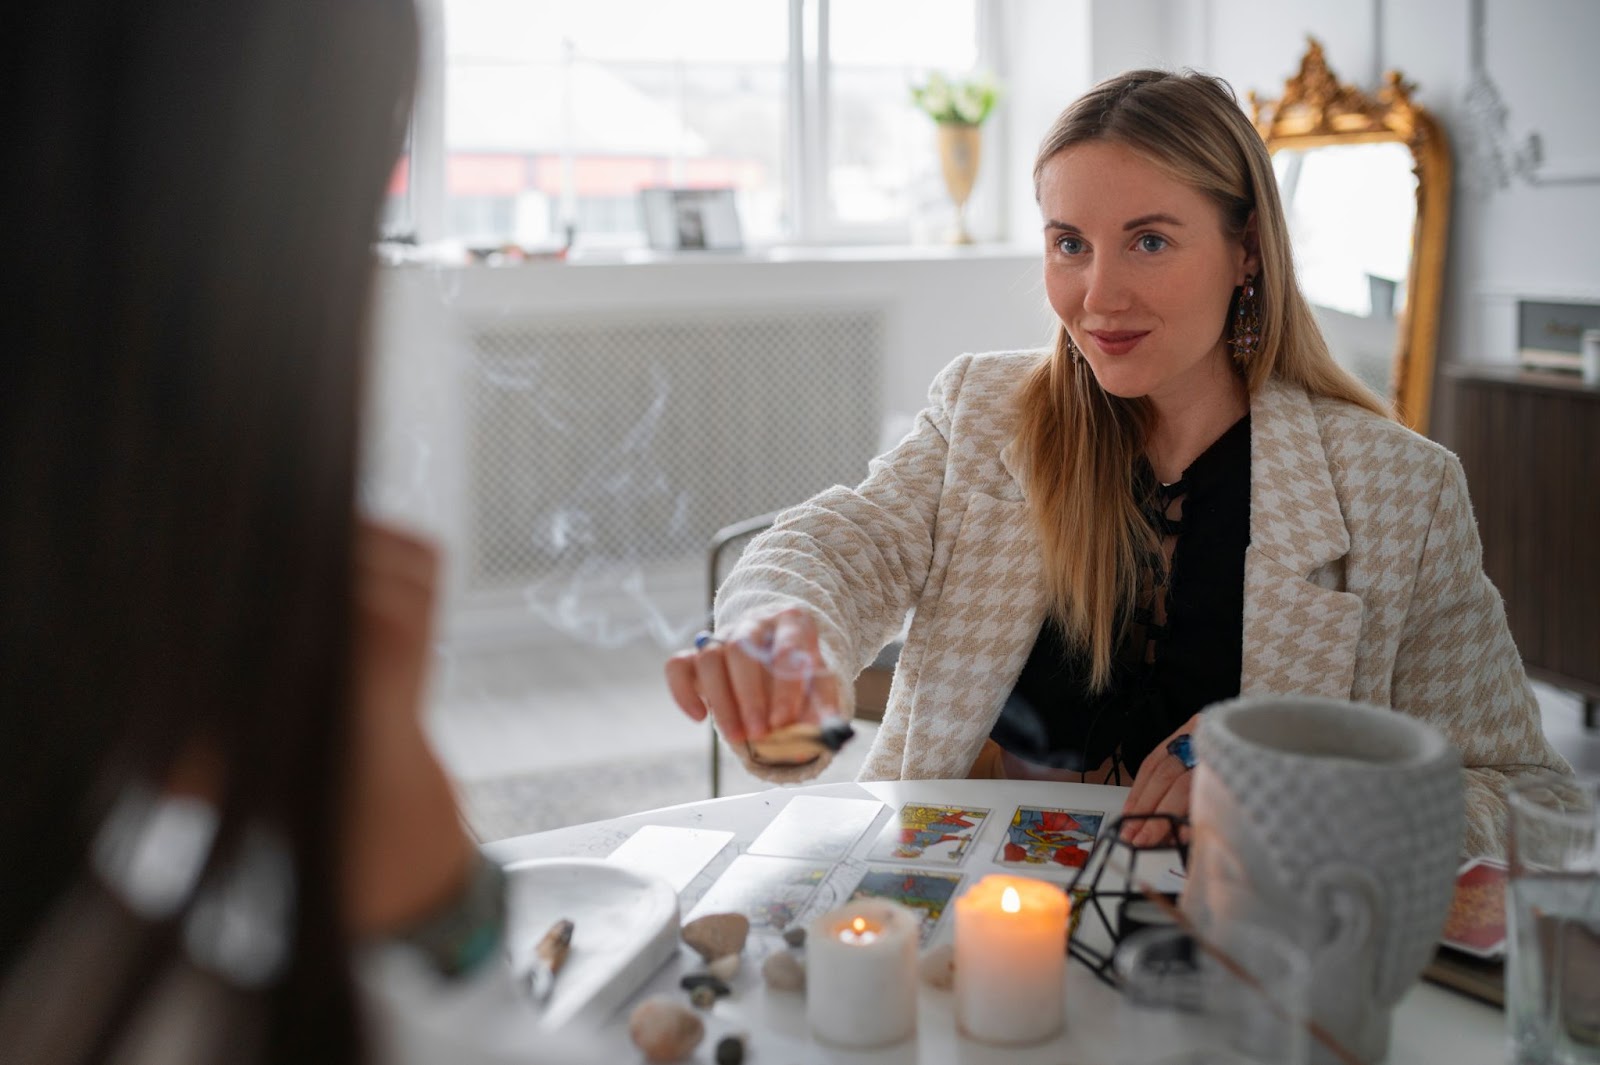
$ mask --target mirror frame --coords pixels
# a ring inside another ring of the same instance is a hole
[[[1413,156],[1417,199],[1405,305],[1398,320],[1390,399],[1401,421],[1419,433],[1427,433],[1438,343],[1452,179],[1452,162],[1446,137],[1434,117],[1411,98],[1416,88],[1393,69],[1385,75],[1385,84],[1372,96],[1339,81],[1326,64],[1321,43],[1311,36],[1298,72],[1285,82],[1282,98],[1262,101],[1253,90],[1248,95],[1253,122],[1270,151],[1394,141],[1407,145]]]

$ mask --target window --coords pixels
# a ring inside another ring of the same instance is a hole
[[[867,227],[882,231],[904,229],[910,220],[930,208],[942,209],[947,201],[934,150],[930,120],[909,104],[909,86],[933,69],[964,73],[980,66],[978,13],[972,0],[848,0],[830,6],[827,21],[828,52],[819,59],[828,91],[826,177],[828,211],[824,224],[831,233]]]
[[[639,245],[644,241],[638,194],[645,186],[734,187],[746,241],[905,239],[919,210],[944,203],[930,123],[910,106],[908,85],[934,68],[959,74],[985,64],[979,41],[982,0],[639,0],[434,0],[437,39],[431,48],[441,73],[423,82],[440,117],[433,137],[420,129],[408,164],[396,173],[395,204],[433,167],[442,192],[433,208],[410,193],[411,213],[424,238],[451,237],[474,243],[559,244],[570,230],[581,245]]]

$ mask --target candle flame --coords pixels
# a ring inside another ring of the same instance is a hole
[[[863,917],[856,916],[851,923],[851,928],[858,936],[864,932],[867,927],[867,923]]]
[[[1001,902],[1001,907],[1004,912],[1011,913],[1018,913],[1022,907],[1020,897],[1014,886],[1007,886],[1004,891]]]

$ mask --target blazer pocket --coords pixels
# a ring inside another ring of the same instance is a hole
[[[1365,604],[1357,594],[1324,589],[1252,546],[1246,553],[1241,694],[1307,694],[1349,700],[1353,688]]]

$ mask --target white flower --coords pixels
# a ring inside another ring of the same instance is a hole
[[[979,125],[986,120],[995,103],[997,88],[988,75],[968,79],[951,80],[941,73],[932,71],[923,85],[912,87],[911,96],[914,104],[936,122]]]
[[[976,124],[984,118],[984,105],[982,89],[972,82],[961,85],[955,97],[954,110],[961,120],[970,124]]]

